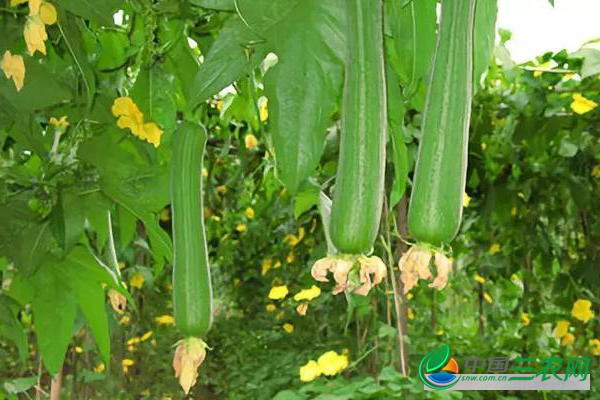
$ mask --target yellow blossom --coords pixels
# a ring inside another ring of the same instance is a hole
[[[581,321],[587,323],[595,315],[591,309],[592,304],[590,300],[579,299],[573,304],[572,313],[571,311],[572,316]]]
[[[270,290],[269,295],[268,293],[268,298],[274,300],[281,300],[285,298],[288,295],[289,291],[287,287],[287,285],[282,285],[280,286],[273,286]]]
[[[74,349],[75,352],[78,353],[83,353],[83,348],[79,346],[75,346]]]
[[[469,205],[471,201],[471,197],[465,192],[464,191],[463,202],[463,207],[465,208],[469,207]]]
[[[203,168],[202,171],[203,178],[204,176],[205,178],[208,177],[208,172],[207,168]]]
[[[267,120],[268,118],[268,103],[267,98],[262,97],[259,101],[259,107],[260,121],[263,122]]]
[[[490,247],[488,251],[491,254],[495,254],[501,251],[501,247],[500,244],[496,243],[493,243]]]
[[[129,282],[130,286],[139,289],[141,289],[145,281],[144,275],[139,272],[136,272],[136,273],[132,275]]]
[[[575,338],[573,334],[569,333],[566,333],[563,337],[561,341],[561,345],[563,346],[567,346],[573,343]]]
[[[281,261],[278,260],[278,262],[277,260],[273,266],[273,268],[275,268],[276,269],[281,267],[282,265]]]
[[[592,177],[596,178],[600,177],[600,165],[595,165],[592,169],[591,173]]]
[[[530,318],[528,313],[522,313],[521,316],[522,321],[524,326],[529,326],[530,324]]]
[[[312,381],[321,375],[322,373],[320,368],[316,361],[311,360],[300,368],[299,375],[300,373],[300,380],[304,382],[308,382]]]
[[[0,62],[0,67],[3,71],[7,79],[12,79],[14,84],[17,91],[21,90],[24,84],[25,72],[25,67],[23,57],[20,55],[12,55],[10,51],[6,50],[4,54],[2,59]]]
[[[101,362],[94,367],[94,371],[98,373],[100,373],[104,372],[105,368],[105,364],[102,362]]]
[[[562,320],[560,322],[559,320],[555,329],[555,337],[558,339],[562,338],[568,331],[570,324],[568,321]]]
[[[406,296],[406,300],[411,300],[413,298],[413,294],[411,293],[407,293]]]
[[[486,292],[484,292],[483,296],[484,300],[490,304],[492,304],[493,300],[490,294]]]
[[[129,369],[129,367],[133,366],[136,363],[131,359],[126,358],[122,360],[122,366],[124,373],[127,373]]]
[[[484,277],[477,273],[475,275],[475,280],[481,284],[484,284],[486,281]]]
[[[140,338],[138,337],[135,337],[131,338],[126,342],[127,346],[133,346],[140,343]]]
[[[570,106],[572,110],[576,113],[581,115],[586,113],[596,108],[598,105],[597,103],[591,100],[586,98],[579,93],[575,93],[572,95],[573,101]]]
[[[241,233],[245,232],[247,229],[246,225],[244,224],[239,224],[236,226],[236,230]]]
[[[145,333],[140,337],[140,341],[143,341],[141,342],[148,340],[153,334],[153,332],[151,331],[149,331]]]
[[[42,2],[39,7],[38,14],[42,21],[46,25],[54,25],[57,21],[57,13],[55,7],[50,3],[46,2]]]
[[[216,191],[221,194],[225,194],[227,191],[227,187],[224,185],[220,185],[216,187]]]
[[[292,264],[295,260],[295,255],[293,251],[291,251],[286,258],[286,262],[289,264]]]
[[[144,122],[144,115],[130,97],[124,96],[115,99],[111,108],[113,115],[118,118],[117,122],[117,126],[123,129],[129,129],[135,136],[152,144],[157,148],[160,144],[160,140],[163,132],[155,122]]]
[[[244,137],[245,147],[250,150],[255,148],[257,146],[258,142],[257,138],[251,133],[249,134],[248,134]]]
[[[593,339],[589,341],[590,352],[591,351],[593,355],[598,356],[600,356],[600,340],[598,339]]]
[[[294,330],[294,326],[290,323],[284,323],[283,326],[284,331],[288,333],[289,334],[293,332]]]
[[[300,304],[296,307],[296,309],[297,313],[301,316],[305,316],[307,312],[308,307],[308,303],[304,302]]]
[[[320,296],[321,292],[321,290],[318,286],[314,285],[313,285],[308,289],[304,289],[299,292],[294,296],[294,300],[298,301],[307,300],[309,301],[314,299]]]
[[[324,375],[329,376],[334,376],[340,372],[348,366],[348,357],[345,355],[340,355],[333,351],[328,351],[319,357],[317,361],[319,368]]]
[[[166,208],[164,208],[160,211],[159,216],[159,220],[163,222],[166,222],[170,220],[170,209]]]
[[[272,267],[272,260],[270,259],[264,259],[261,266],[261,275],[266,275],[266,274]]]
[[[58,119],[54,117],[49,118],[49,123],[57,128],[62,131],[65,131],[68,126],[70,125],[68,121],[68,118],[65,114]]]
[[[517,207],[512,207],[511,211],[510,212],[511,216],[513,217],[517,216],[518,212]]]
[[[255,215],[254,211],[252,207],[248,207],[245,211],[245,216],[250,219],[253,219]]]
[[[271,303],[266,306],[266,311],[269,312],[275,312],[276,310],[276,305]]]
[[[407,318],[410,320],[414,320],[415,318],[415,314],[412,308],[408,308],[407,311]]]
[[[174,324],[174,320],[172,316],[170,315],[163,315],[156,317],[156,319],[155,319],[158,324],[165,325],[172,325]]]
[[[538,77],[541,76],[544,71],[552,70],[553,62],[554,61],[550,60],[539,65],[538,67],[539,69],[534,71],[533,73],[534,77]]]
[[[30,55],[34,55],[35,51],[39,51],[43,54],[46,55],[45,41],[48,37],[46,32],[45,25],[39,16],[35,15],[31,15],[27,17],[24,29],[24,36],[27,46]]]
[[[129,324],[130,320],[130,317],[126,315],[125,315],[120,319],[119,324],[121,325],[125,325]]]

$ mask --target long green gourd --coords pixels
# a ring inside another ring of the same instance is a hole
[[[203,217],[202,182],[203,157],[207,138],[206,130],[203,126],[184,122],[175,132],[172,145],[171,200],[174,257],[173,258],[173,304],[176,328],[187,337],[203,337],[210,328],[212,321],[212,291]]]
[[[438,246],[453,239],[457,233],[460,226],[466,177],[468,148],[468,136],[473,88],[473,37],[476,0],[442,0],[441,18],[436,50],[431,73],[422,126],[422,134],[419,147],[408,214],[408,227],[413,237],[418,241]]]
[[[338,167],[331,214],[331,239],[338,251],[344,254],[364,254],[370,252],[378,232],[384,195],[385,151],[387,132],[387,118],[386,93],[382,22],[382,0],[346,0],[347,30],[347,50],[341,124],[341,137]]]

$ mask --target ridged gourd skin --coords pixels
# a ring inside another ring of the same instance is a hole
[[[203,196],[202,181],[203,159],[207,137],[205,128],[199,124],[182,123],[174,133],[172,148],[171,175],[171,202],[173,245],[173,304],[176,328],[184,335],[201,338],[207,333],[212,323],[212,289],[203,215]]]
[[[338,167],[332,205],[330,230],[332,242],[340,253],[349,254],[363,254],[370,251],[378,233],[384,195],[385,151],[387,135],[387,114],[382,22],[383,5],[381,0],[346,0],[347,30],[347,49],[341,123],[341,134]]]
[[[418,153],[408,214],[408,228],[413,237],[418,241],[437,246],[452,240],[458,232],[461,222],[467,167],[469,126],[473,88],[473,36],[476,0],[442,0],[441,20],[422,124],[422,133]]]

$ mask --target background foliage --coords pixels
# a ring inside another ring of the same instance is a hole
[[[22,27],[31,21],[30,4],[4,4],[0,9],[0,51],[24,56],[24,88],[18,92],[13,81],[0,77],[0,221],[0,272],[3,284],[0,293],[0,393],[10,399],[35,395],[35,384],[47,391],[51,375],[63,369],[63,398],[182,398],[169,363],[178,336],[172,324],[170,294],[171,250],[168,181],[171,134],[179,119],[200,119],[210,133],[205,164],[205,212],[216,299],[216,322],[207,340],[212,347],[193,398],[295,400],[421,398],[538,398],[540,393],[450,392],[424,393],[415,372],[422,356],[446,341],[459,361],[470,356],[592,356],[591,372],[598,368],[600,325],[597,318],[577,318],[571,313],[576,299],[589,300],[597,314],[600,293],[598,272],[600,147],[597,109],[577,96],[598,101],[599,52],[588,47],[576,53],[545,54],[525,65],[514,65],[504,45],[511,35],[502,31],[502,42],[493,50],[495,2],[487,2],[477,10],[476,76],[483,74],[473,106],[466,210],[460,235],[451,245],[456,267],[449,287],[436,293],[423,284],[395,304],[392,277],[368,299],[329,295],[330,286],[321,284],[322,294],[309,302],[305,317],[299,314],[294,294],[313,285],[309,266],[328,251],[320,212],[327,208],[321,192],[331,195],[337,160],[338,126],[345,33],[341,0],[284,2],[229,0],[60,2],[54,3],[59,21],[47,27],[46,54],[28,54]],[[386,38],[391,136],[389,142],[386,210],[375,252],[395,266],[405,246],[405,191],[414,164],[429,65],[435,42],[435,1],[386,1]],[[118,127],[110,108],[118,96],[130,96],[145,118],[164,130],[157,148]],[[348,357],[351,364],[340,373],[302,383],[298,369],[331,349]],[[113,310],[107,295],[112,289],[129,299],[125,312]],[[283,300],[268,299],[271,287],[286,285],[291,293]],[[569,323],[567,337],[554,334],[561,320]],[[310,157],[284,164],[300,152]],[[599,396],[593,379],[593,390],[580,398]],[[543,398],[560,398],[559,392],[547,392]],[[57,122],[66,115],[69,125]]]

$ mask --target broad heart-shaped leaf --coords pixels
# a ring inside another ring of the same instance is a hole
[[[405,97],[409,98],[417,92],[419,85],[425,85],[427,80],[436,43],[436,0],[412,0],[407,3],[399,0],[385,1],[385,30],[386,36],[385,40],[387,60],[399,77],[400,83],[405,89]]]
[[[82,22],[72,14],[65,11],[59,7],[58,24],[62,37],[71,56],[77,71],[82,79],[85,98],[89,110],[91,108],[96,90],[96,84],[94,72],[88,62],[88,58],[83,46],[81,38],[82,34],[80,30],[88,28],[82,27]]]
[[[61,6],[73,13],[91,21],[96,22],[107,27],[113,25],[113,15],[117,8],[121,2],[121,0],[104,0],[100,1],[90,0],[58,0],[59,9]]]
[[[425,356],[424,360],[427,359],[426,366],[426,372],[434,371],[442,367],[447,361],[449,357],[449,345],[445,343],[445,345],[431,352]]]
[[[258,32],[266,39],[269,50],[275,51],[279,62],[267,72],[264,83],[266,94],[269,100],[269,118],[279,177],[291,193],[295,193],[303,181],[312,174],[320,159],[324,148],[326,131],[331,123],[331,117],[341,93],[343,77],[343,62],[345,54],[345,27],[343,19],[345,9],[343,0],[310,0],[280,1],[264,0],[257,1],[243,0],[239,2],[240,12],[252,29]]]
[[[238,16],[234,15],[226,22],[206,55],[203,63],[190,88],[186,97],[190,99],[189,108],[194,108],[211,96],[254,69],[263,59],[267,52],[265,46],[261,42],[261,38],[245,26]]]
[[[32,278],[32,283],[35,288],[35,292],[32,302],[32,306],[37,342],[39,350],[45,366],[52,375],[57,374],[62,366],[67,348],[72,336],[76,313],[76,300],[65,279],[54,265],[45,263]]]
[[[481,0],[476,2],[476,11],[474,33],[474,73],[475,89],[479,88],[479,83],[482,76],[489,66],[495,44],[496,32],[495,26],[498,8],[497,4],[497,0]]]

